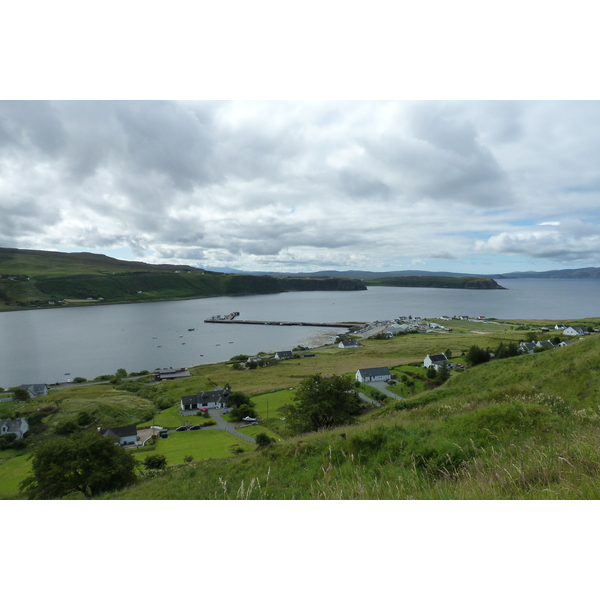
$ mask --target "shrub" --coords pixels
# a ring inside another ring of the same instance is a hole
[[[165,468],[167,463],[167,457],[161,454],[153,454],[146,457],[143,462],[145,469],[152,469],[157,470]]]
[[[276,441],[265,433],[260,432],[262,433],[257,434],[255,438],[258,448],[259,449],[261,449],[267,447]]]
[[[188,455],[184,457],[183,460],[185,463],[189,463],[193,461],[194,460],[193,456],[189,455]]]
[[[86,411],[82,411],[77,414],[76,420],[77,424],[82,427],[88,425],[93,421],[93,417]]]
[[[62,435],[68,435],[74,433],[80,429],[75,421],[63,421],[57,425],[55,430],[57,434]]]
[[[83,377],[75,377],[73,380],[74,383],[82,383],[87,382],[87,379]]]

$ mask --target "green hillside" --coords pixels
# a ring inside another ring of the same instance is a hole
[[[443,288],[466,289],[506,289],[490,278],[466,277],[423,276],[401,276],[397,277],[386,277],[371,279],[368,281],[369,285],[376,286],[407,287],[420,287]]]
[[[222,461],[211,461],[172,468],[163,476],[107,496],[122,499],[199,499],[203,498],[302,499],[483,499],[600,499],[600,386],[600,337],[591,337],[566,348],[487,363],[454,375],[446,384],[407,403],[396,403],[366,416],[360,425],[288,439],[265,450]]]
[[[281,278],[268,276],[228,275],[208,272],[201,269],[178,265],[150,265],[138,262],[123,261],[104,256],[87,253],[65,253],[7,249],[0,248],[0,310],[12,310],[25,308],[59,306],[83,303],[137,302],[245,294],[281,293],[286,291],[343,290],[363,290],[367,288],[361,281],[339,278]]]

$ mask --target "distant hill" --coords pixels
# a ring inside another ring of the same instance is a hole
[[[506,289],[501,286],[493,279],[489,278],[467,277],[451,277],[429,276],[409,276],[405,277],[386,277],[370,280],[368,285],[377,286],[408,287],[422,287],[441,288],[464,289]]]
[[[292,278],[214,273],[199,268],[183,265],[154,265],[133,261],[125,261],[90,253],[68,253],[0,248],[0,310],[4,310],[92,303],[138,302],[248,294],[278,293],[288,291],[328,291],[367,290],[363,282],[346,278]]]
[[[439,277],[469,277],[490,279],[537,278],[600,279],[600,268],[591,267],[576,269],[569,269],[538,272],[532,271],[489,274],[474,274],[444,271],[406,270],[379,272],[356,270],[341,271],[333,270],[327,270],[312,272],[298,272],[282,273],[262,271],[245,272],[230,268],[211,267],[210,271],[233,273],[240,273],[259,275],[268,275],[282,277],[345,277],[367,281],[384,277],[434,276]]]

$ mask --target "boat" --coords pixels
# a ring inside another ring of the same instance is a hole
[[[195,331],[195,328],[188,328],[188,331]]]

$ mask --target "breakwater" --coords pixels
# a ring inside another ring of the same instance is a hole
[[[367,323],[355,321],[349,322],[316,322],[294,321],[275,321],[253,320],[243,320],[228,318],[208,318],[203,321],[211,324],[218,323],[259,325],[282,326],[296,326],[319,327],[327,327],[344,328],[361,327]]]

